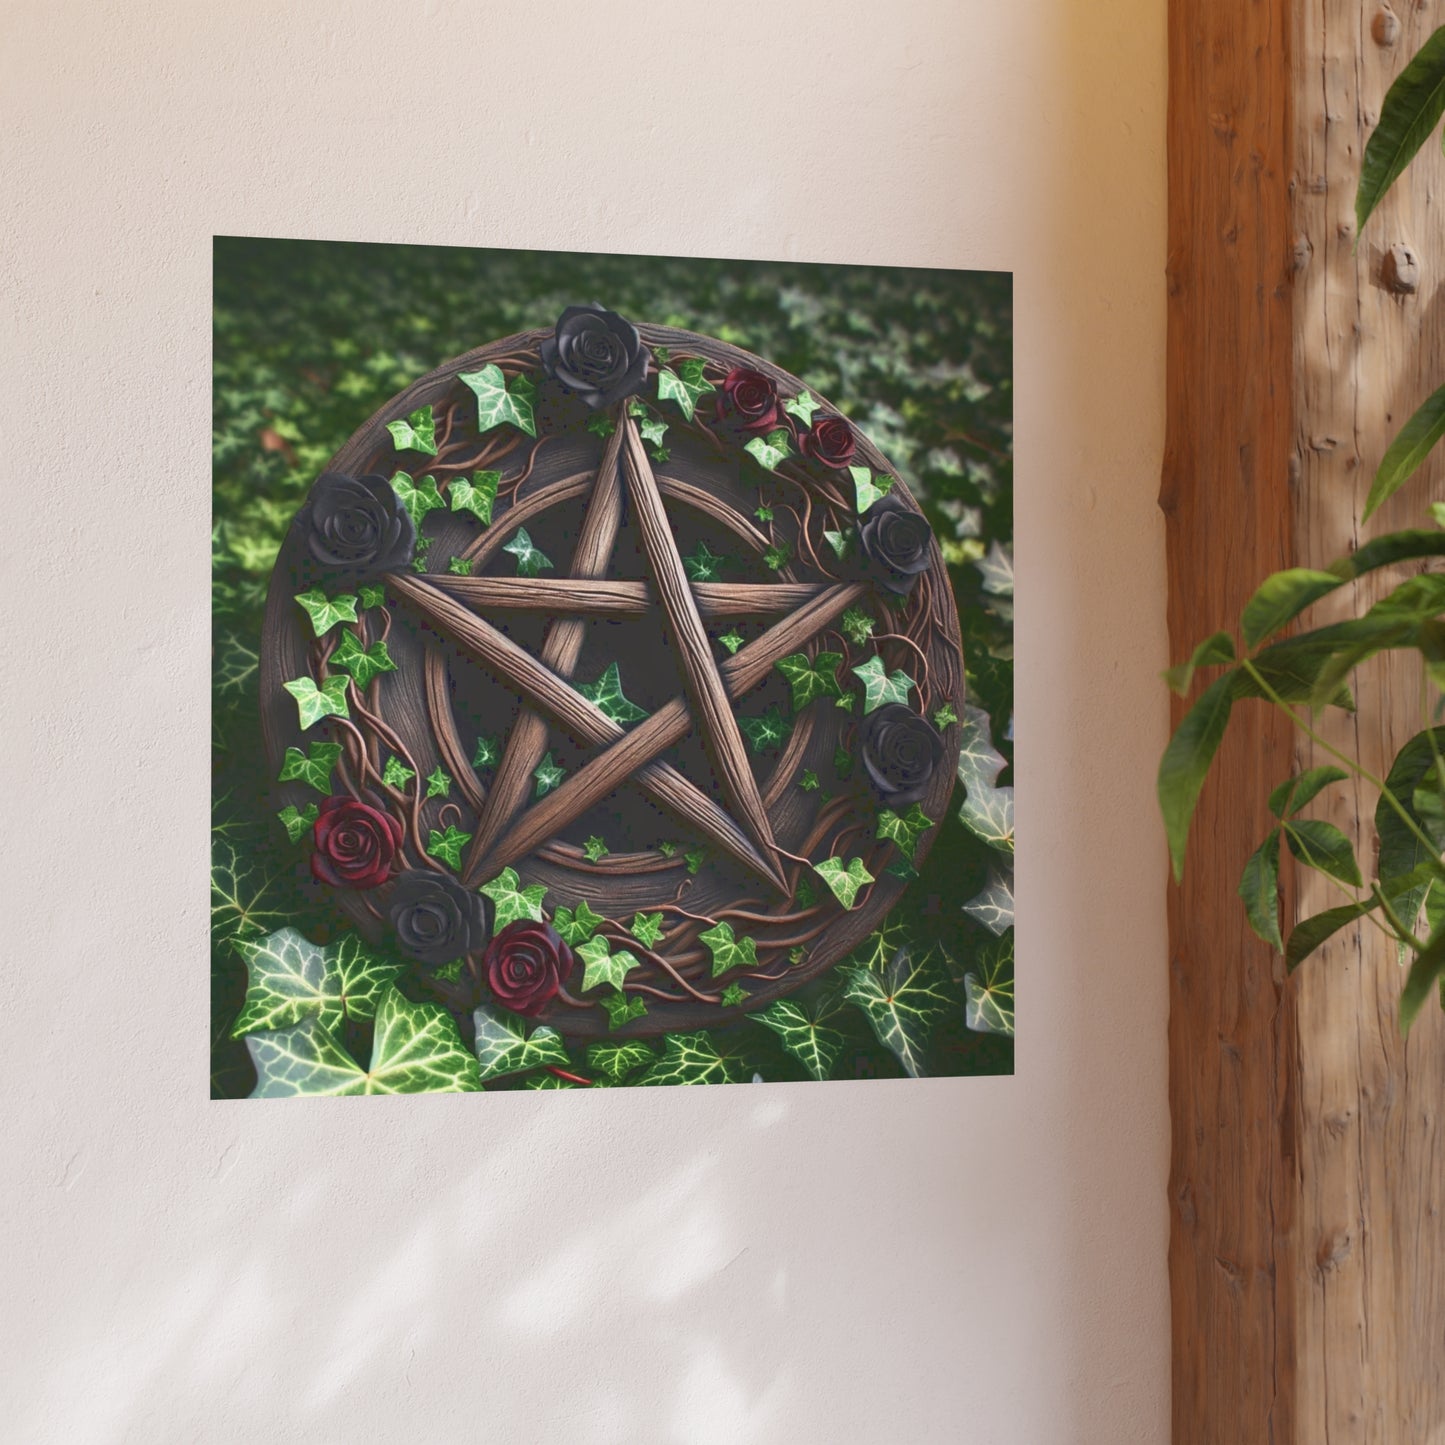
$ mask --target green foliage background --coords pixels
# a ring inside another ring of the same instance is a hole
[[[895,464],[926,510],[945,551],[961,611],[970,702],[988,711],[995,744],[1012,763],[1012,587],[986,589],[978,560],[1012,553],[1012,295],[1008,275],[884,268],[218,238],[215,249],[213,478],[214,762],[212,1093],[244,1096],[255,1082],[246,1048],[227,1038],[245,995],[245,970],[234,941],[292,924],[317,941],[333,936],[340,922],[309,895],[293,848],[271,809],[257,726],[256,663],[265,585],[285,528],[315,476],[349,434],[389,397],[450,356],[516,330],[549,325],[566,305],[593,299],[639,320],[696,329],[754,351],[789,369],[863,428]],[[959,822],[960,787],[921,876],[911,885],[889,924],[918,949],[943,945],[956,1004],[932,1031],[925,1067],[930,1075],[1011,1072],[1013,1039],[966,1028],[962,977],[986,950],[1012,951],[961,909],[1006,858]],[[712,1031],[718,1051],[768,1080],[809,1077],[775,1032],[750,1022]],[[831,1011],[827,1024],[847,1040],[832,1077],[897,1077],[903,1070],[856,1008]],[[349,1040],[364,1059],[365,1039]]]

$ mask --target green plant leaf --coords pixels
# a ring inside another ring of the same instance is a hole
[[[843,691],[837,677],[837,670],[843,659],[842,653],[821,651],[814,662],[804,653],[796,653],[777,660],[776,667],[790,685],[793,711],[799,712],[817,697],[842,697]]]
[[[648,716],[648,712],[625,697],[621,684],[619,663],[613,661],[594,683],[586,684],[576,684],[576,689],[582,696],[593,703],[611,720],[622,725],[640,721]]]
[[[609,1018],[609,1028],[615,1030],[646,1014],[647,1010],[645,999],[637,995],[629,996],[620,992],[603,997],[600,1001]]]
[[[417,775],[415,771],[402,764],[399,758],[393,756],[388,759],[383,772],[383,784],[400,790],[404,790],[408,782]]]
[[[219,943],[267,932],[283,923],[287,915],[277,872],[271,871],[256,858],[220,834],[213,834],[211,853],[211,930],[213,941]]]
[[[1371,538],[1352,553],[1335,561],[1328,569],[1346,581],[1395,563],[1445,555],[1445,532],[1433,529],[1407,529]]]
[[[1305,568],[1292,568],[1273,574],[1261,584],[1244,608],[1241,621],[1242,632],[1247,648],[1253,649],[1313,603],[1342,585],[1341,579],[1332,573]],[[1215,657],[1214,661],[1233,661],[1232,644],[1229,658]],[[1216,634],[1216,639],[1206,640],[1205,646],[1227,634]]]
[[[490,525],[493,515],[493,508],[501,478],[501,472],[496,470],[477,470],[470,480],[462,476],[455,477],[448,485],[451,512],[469,511],[484,525]]]
[[[499,762],[501,754],[499,741],[496,737],[478,736],[476,743],[472,766],[477,770],[493,767]]]
[[[430,830],[425,851],[431,856],[441,859],[454,870],[460,871],[462,851],[474,835],[457,829],[454,824],[449,824],[443,833],[434,829]]]
[[[927,1043],[937,1020],[957,1007],[947,990],[947,983],[931,952],[917,953],[906,946],[899,948],[881,972],[865,966],[840,966],[838,973],[845,981],[845,997],[863,1011],[880,1043],[890,1050],[910,1077],[923,1077]]]
[[[963,979],[965,994],[965,1025],[971,1031],[995,1034],[1012,1038],[1015,1031],[1014,974],[1014,937],[1010,934],[979,951],[977,971],[965,972]]]
[[[776,704],[771,704],[762,715],[753,717],[738,716],[738,725],[754,752],[760,753],[769,748],[780,746],[788,737],[791,732],[792,725],[783,715]]]
[[[1441,387],[1428,397],[1405,424],[1388,447],[1377,471],[1367,498],[1362,520],[1366,520],[1409,479],[1445,434],[1445,387]]]
[[[616,429],[616,422],[605,411],[593,411],[586,424],[586,430],[604,439],[613,435]]]
[[[1302,863],[1342,882],[1358,887],[1363,883],[1350,841],[1337,827],[1324,821],[1295,818],[1285,824],[1283,830],[1291,853]]]
[[[812,866],[814,871],[821,877],[845,909],[853,909],[860,889],[877,881],[873,875],[868,872],[861,858],[854,856],[845,865],[841,857],[832,857]]]
[[[212,673],[214,687],[218,695],[224,698],[232,695],[239,696],[246,692],[259,672],[259,651],[230,631],[221,634],[217,641]]]
[[[308,613],[315,637],[319,638],[341,621],[357,622],[356,596],[351,594],[339,595],[328,599],[322,589],[315,588],[295,596],[295,600]]]
[[[723,990],[720,997],[722,1006],[727,1007],[741,1007],[751,995],[736,982],[732,982]]]
[[[1292,929],[1285,950],[1286,968],[1291,971],[1335,933],[1369,913],[1377,906],[1375,901],[1368,899],[1358,903],[1344,905],[1327,910],[1303,920]]]
[[[966,787],[965,795],[957,816],[974,834],[1000,851],[1012,853],[1015,845],[1014,832],[1014,788],[1010,786],[998,788],[980,780]]]
[[[625,1041],[603,1041],[591,1044],[587,1049],[587,1060],[589,1065],[603,1075],[614,1085],[621,1084],[627,1076],[654,1063],[658,1057],[653,1049],[640,1041]]]
[[[1158,770],[1157,791],[1176,881],[1182,878],[1189,827],[1208,769],[1226,731],[1234,699],[1235,673],[1226,673],[1209,686],[1185,716],[1166,747]]]
[[[554,912],[553,926],[561,937],[574,949],[588,940],[605,921],[603,916],[594,912],[585,898],[580,900],[574,910],[565,906],[558,907]]]
[[[1415,870],[1440,864],[1440,852],[1429,850],[1382,795],[1377,803],[1374,819],[1379,845],[1375,869],[1382,888],[1394,903],[1396,912],[1408,928],[1414,926],[1430,886],[1429,877],[1402,885],[1403,880],[1415,878]],[[1438,728],[1417,733],[1398,752],[1385,779],[1386,787],[1401,804],[1408,815],[1430,835],[1429,818],[1419,812],[1415,802],[1417,792],[1434,770],[1436,749],[1445,750],[1445,728]]]
[[[834,1016],[838,1012],[836,1004],[830,1000],[818,1004],[806,1005],[793,999],[781,999],[751,1016],[752,1020],[776,1033],[784,1050],[798,1060],[813,1079],[823,1081],[828,1079],[846,1043],[844,1035],[824,1025],[823,1020]]]
[[[791,544],[784,540],[765,549],[762,560],[765,566],[772,570],[781,572],[788,564],[791,558]]]
[[[709,548],[705,540],[701,540],[692,554],[683,558],[684,568],[689,578],[695,582],[713,582],[719,580],[724,567],[731,565],[733,559],[723,554],[716,554]]]
[[[550,1065],[566,1067],[570,1061],[561,1037],[553,1028],[543,1025],[534,1028],[529,1037],[525,1019],[503,1009],[479,1005],[473,1013],[476,1031],[475,1046],[481,1082]]]
[[[351,680],[346,674],[338,674],[329,678],[320,690],[310,676],[286,682],[283,686],[295,699],[298,707],[299,725],[304,731],[326,716],[349,717],[346,689]]]
[[[360,606],[364,609],[376,609],[385,606],[385,588],[381,585],[360,584],[358,588],[358,597]]]
[[[566,770],[556,762],[550,749],[533,773],[535,783],[534,798],[540,799],[560,785],[566,774]]]
[[[715,386],[704,378],[705,362],[701,359],[691,359],[679,363],[675,370],[659,369],[657,382],[659,401],[672,399],[689,422],[693,420],[696,403],[703,395],[715,391]]]
[[[648,913],[638,912],[634,915],[629,930],[647,949],[654,949],[664,933],[663,916],[661,912]]]
[[[765,504],[761,504],[755,509],[754,516],[761,522],[771,522],[774,518],[774,512],[773,507]]]
[[[731,924],[723,921],[699,935],[699,939],[711,952],[711,977],[716,978],[738,967],[756,968],[758,964],[755,941],[752,937],[736,938]]]
[[[982,576],[982,587],[985,592],[998,597],[1011,597],[1014,592],[1014,569],[1011,551],[996,540],[991,543],[987,554],[973,563]]]
[[[846,558],[851,545],[852,535],[851,531],[847,532],[832,530],[824,530],[823,536],[840,561]]]
[[[863,608],[856,603],[845,610],[839,624],[844,634],[853,645],[864,646],[875,632],[875,619]]]
[[[1015,925],[1015,907],[1012,877],[991,868],[988,882],[983,890],[962,905],[963,910],[999,937]]]
[[[784,411],[800,420],[804,428],[811,427],[813,413],[818,410],[820,405],[806,389],[798,395],[784,402]]]
[[[364,648],[354,631],[345,630],[330,660],[331,664],[350,672],[355,679],[358,688],[364,688],[376,677],[383,673],[396,670],[396,665],[390,655],[387,644],[384,640],[379,640]]]
[[[1282,953],[1284,946],[1279,927],[1278,908],[1278,873],[1280,853],[1279,829],[1274,829],[1246,862],[1237,891],[1244,903],[1248,922],[1256,935]]]
[[[934,712],[933,719],[935,727],[941,732],[948,727],[960,721],[959,717],[950,703],[946,703]]]
[[[547,891],[544,885],[538,883],[521,888],[519,877],[514,869],[506,867],[493,880],[482,885],[479,891],[493,900],[495,914],[493,929],[494,934],[518,919],[543,920],[542,902]]]
[[[1184,696],[1189,690],[1195,672],[1199,667],[1235,661],[1235,652],[1233,640],[1227,632],[1219,631],[1200,643],[1186,662],[1167,669],[1163,675],[1166,685],[1178,695]]]
[[[445,503],[438,490],[435,479],[430,475],[424,476],[418,485],[409,474],[398,471],[391,479],[392,488],[419,531],[426,516],[433,510],[445,510]]]
[[[429,799],[435,797],[449,797],[452,779],[439,764],[426,779],[427,787],[425,797]]]
[[[288,1029],[312,1016],[332,1030],[344,1022],[372,1020],[385,989],[406,971],[401,963],[375,952],[354,934],[344,934],[324,947],[311,942],[295,929],[288,926],[261,939],[238,939],[235,946],[247,966],[248,984],[245,1001],[230,1034],[235,1039],[252,1032]]]
[[[853,481],[855,496],[855,510],[860,517],[877,501],[891,489],[893,478],[886,476],[875,476],[869,467],[854,465],[848,468]]]
[[[753,457],[758,464],[767,470],[773,471],[792,454],[789,444],[789,434],[785,428],[776,428],[764,437],[754,437],[745,444],[743,450]]]
[[[534,413],[534,387],[528,378],[517,376],[509,385],[500,367],[495,364],[488,364],[476,372],[459,374],[458,380],[471,389],[476,396],[478,411],[477,432],[484,433],[500,425],[511,424],[533,438],[537,436]]]
[[[869,714],[879,707],[889,703],[907,704],[910,692],[915,686],[914,680],[901,670],[894,670],[892,674],[887,674],[881,658],[876,655],[863,665],[854,667],[850,670],[864,684],[864,715]]]
[[[591,835],[586,841],[583,851],[586,858],[592,862],[597,862],[607,855],[609,850],[604,840],[599,835]]]
[[[1430,937],[1423,948],[1412,961],[1401,996],[1400,1007],[1400,1021],[1402,1032],[1408,1033],[1425,1002],[1439,981],[1445,977],[1445,932],[1437,930]]]
[[[432,405],[425,405],[413,411],[405,420],[394,420],[386,424],[397,450],[413,450],[434,456],[437,452],[435,437],[435,421]]]
[[[705,847],[700,846],[684,853],[687,870],[689,874],[696,875],[707,856],[707,851]]]
[[[740,1082],[745,1075],[741,1061],[720,1053],[711,1034],[703,1032],[682,1035],[671,1034],[665,1035],[663,1056],[646,1071],[637,1082],[641,1085],[708,1085]]]
[[[635,955],[626,950],[612,951],[607,939],[597,936],[575,948],[576,956],[584,963],[583,993],[603,985],[621,991],[626,974],[641,966]]]
[[[473,562],[462,556],[452,555],[448,563],[448,574],[462,576],[471,576],[473,571]]]
[[[717,640],[731,655],[735,655],[744,644],[745,639],[735,626],[727,632],[718,636]]]
[[[1357,231],[1361,234],[1370,215],[1436,126],[1445,110],[1445,27],[1439,28],[1428,38],[1390,86],[1381,108],[1379,120],[1365,146],[1355,204]]]
[[[309,802],[303,810],[299,810],[292,804],[278,811],[277,816],[285,828],[290,842],[296,844],[314,824],[319,814],[319,806]]]
[[[877,821],[876,837],[893,841],[903,855],[912,860],[919,837],[934,826],[934,821],[924,813],[920,804],[914,802],[905,815],[901,816],[891,809],[880,809]]]
[[[981,708],[966,703],[961,721],[960,752],[957,771],[959,779],[970,789],[978,785],[993,787],[1002,771],[1008,766],[1007,761],[993,745],[989,714]]]
[[[1332,764],[1308,769],[1277,786],[1269,795],[1268,806],[1275,816],[1282,819],[1302,810],[1330,783],[1347,780],[1348,774]]]
[[[304,755],[294,745],[286,749],[278,778],[280,782],[301,780],[325,796],[331,793],[331,774],[343,751],[342,744],[314,741],[309,744],[308,754]]]
[[[544,569],[553,569],[553,564],[547,556],[535,547],[526,529],[519,527],[515,536],[501,549],[511,554],[517,559],[517,572],[519,576],[535,577]]]
[[[650,418],[645,416],[638,422],[638,430],[644,440],[660,448],[668,428],[667,423],[659,418]]]
[[[816,772],[812,769],[805,769],[798,780],[798,787],[805,792],[817,791],[820,787],[820,780]]]

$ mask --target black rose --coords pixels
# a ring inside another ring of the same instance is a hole
[[[889,806],[905,806],[922,800],[944,753],[943,738],[931,723],[904,704],[890,703],[879,707],[865,717],[860,726],[860,749],[865,768],[876,791]]]
[[[561,382],[593,409],[605,408],[643,388],[650,354],[633,325],[618,314],[595,304],[567,308],[557,322],[554,337],[541,341],[540,356],[547,375]]]
[[[402,951],[426,966],[438,967],[483,947],[488,939],[485,897],[464,888],[450,878],[428,869],[405,873],[396,882],[389,903],[389,922]]]
[[[311,555],[327,568],[361,577],[406,567],[412,558],[416,537],[415,525],[387,479],[379,475],[353,476],[330,472],[318,476],[300,516]]]
[[[927,520],[898,497],[890,493],[872,503],[860,520],[859,533],[862,550],[876,579],[882,586],[899,595],[907,595],[912,589],[918,576],[930,566],[932,532]]]

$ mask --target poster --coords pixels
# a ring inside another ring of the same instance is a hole
[[[913,1078],[1011,1072],[1014,1029],[1011,278],[990,273],[219,238],[215,243],[211,1094],[224,1098]]]

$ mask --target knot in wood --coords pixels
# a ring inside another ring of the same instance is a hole
[[[1395,243],[1386,254],[1382,262],[1381,276],[1384,286],[1393,294],[1399,296],[1413,295],[1418,291],[1420,279],[1419,263],[1413,250],[1403,243]]]
[[[1392,47],[1398,40],[1401,28],[1399,20],[1388,5],[1381,7],[1372,18],[1371,33],[1376,44],[1383,48]]]

